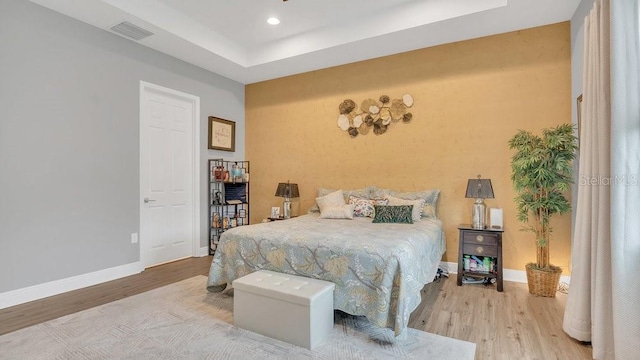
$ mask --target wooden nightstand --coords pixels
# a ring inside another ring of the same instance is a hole
[[[469,276],[485,278],[495,278],[497,285],[497,292],[503,292],[502,235],[505,229],[494,229],[490,228],[482,229],[476,229],[469,225],[464,224],[458,226],[459,232],[459,249],[458,264],[457,285],[461,287],[463,276]],[[486,257],[493,260],[494,266],[486,272],[484,269],[464,270],[464,255],[474,256],[482,260]]]

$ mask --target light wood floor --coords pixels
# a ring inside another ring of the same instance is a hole
[[[458,287],[453,274],[450,279],[444,278],[438,282],[427,285],[422,292],[423,302],[412,314],[409,326],[423,331],[477,343],[476,359],[592,359],[591,346],[571,340],[561,329],[566,295],[559,293],[556,298],[540,298],[529,295],[525,284],[505,282],[503,293],[498,293],[493,286],[474,285],[468,284]],[[202,257],[183,260],[148,269],[139,274],[40,300],[0,310],[0,335],[56,318],[150,290],[198,275],[207,275],[212,257]]]
[[[496,291],[495,285],[470,284],[456,285],[456,275],[452,273],[450,278],[443,278],[438,282],[426,285],[422,292],[423,301],[410,317],[409,327],[440,335],[476,343],[476,359],[558,359],[563,360],[592,359],[591,346],[574,340],[563,332],[562,323],[567,294],[557,293],[557,298],[543,298],[530,295],[526,283],[504,282],[504,291],[500,293]]]

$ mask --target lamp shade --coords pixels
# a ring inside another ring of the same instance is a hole
[[[494,193],[492,188],[491,179],[481,179],[479,175],[477,179],[469,179],[468,182],[466,192],[466,198],[478,198],[482,199],[489,198],[494,198]]]
[[[279,183],[276,191],[275,196],[277,196],[287,198],[297,198],[300,196],[299,193],[298,185],[294,183],[290,183],[289,182],[285,183]]]

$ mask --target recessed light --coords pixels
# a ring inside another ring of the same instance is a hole
[[[271,17],[267,19],[267,23],[271,25],[278,25],[280,22],[281,21],[277,18],[275,17]]]

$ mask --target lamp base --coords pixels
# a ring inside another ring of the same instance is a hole
[[[472,207],[472,227],[476,229],[486,229],[486,206],[484,203],[482,198],[477,198],[474,203]]]
[[[286,198],[283,204],[283,218],[288,219],[291,217],[291,203],[290,199]]]

